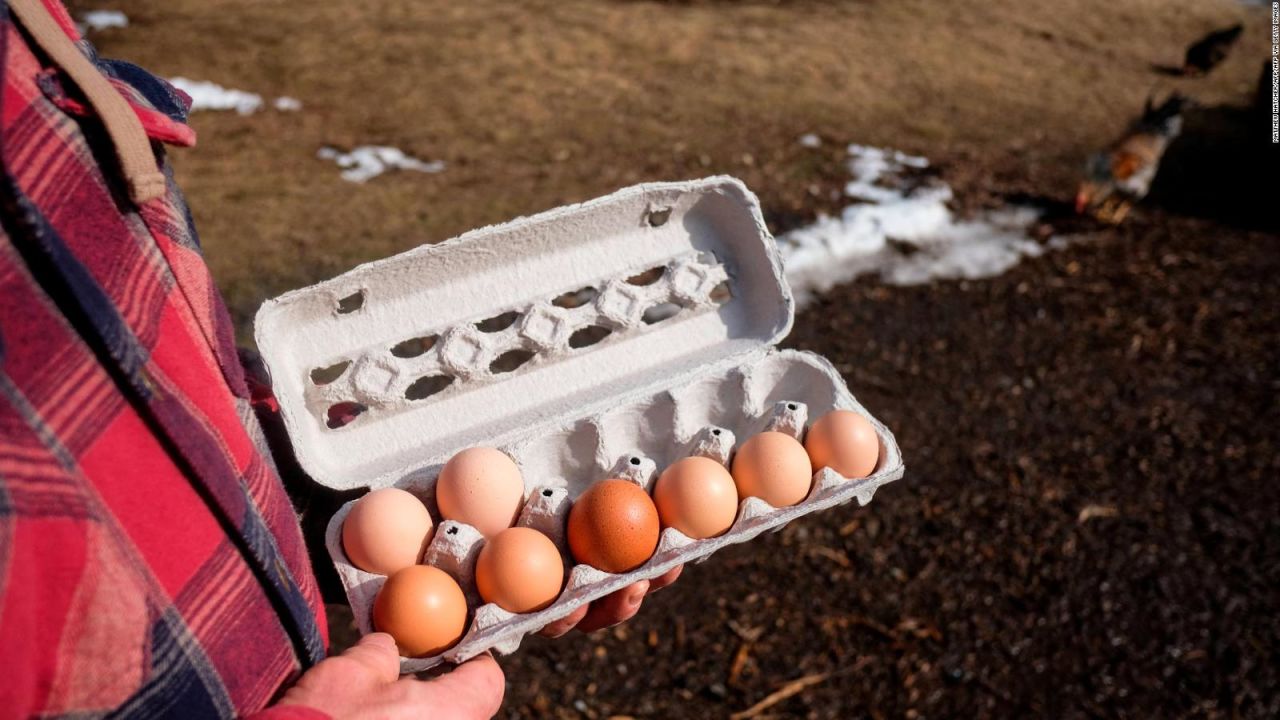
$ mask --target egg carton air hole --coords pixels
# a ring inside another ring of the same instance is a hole
[[[709,311],[724,306],[733,296],[727,272],[713,253],[697,253],[623,277],[599,283],[607,292],[620,286],[649,289],[641,294],[624,295],[634,306],[642,306],[637,318],[620,317],[617,302],[590,285],[562,293],[521,310],[510,310],[446,330],[418,335],[397,342],[385,350],[390,356],[347,358],[309,371],[309,391],[327,429],[338,430],[357,422],[377,422],[377,417],[413,408],[448,391],[454,394],[542,362],[552,362],[610,339],[618,339],[685,314]],[[377,385],[403,387],[401,391],[361,392],[360,376],[349,372],[356,363],[380,368]],[[552,318],[563,325],[556,338],[543,340],[538,322],[546,318],[536,315],[527,320],[541,305],[557,309],[570,319]],[[337,313],[346,314],[366,307],[364,291],[339,299]],[[451,358],[449,346],[468,346],[469,358],[460,361],[456,350]],[[678,279],[691,273],[700,275],[692,287],[687,280],[682,290]],[[632,307],[620,312],[636,314]]]
[[[630,403],[611,412],[581,420],[564,429],[576,438],[559,433],[499,447],[519,464],[526,484],[526,499],[516,524],[542,531],[556,544],[569,572],[561,597],[545,610],[520,616],[481,602],[473,582],[475,562],[485,540],[473,527],[452,521],[441,522],[423,560],[451,574],[463,589],[471,611],[467,632],[457,645],[436,658],[401,659],[404,672],[421,670],[444,661],[462,661],[487,649],[514,652],[523,636],[593,600],[637,580],[655,577],[684,562],[699,562],[724,545],[745,541],[801,515],[855,499],[865,506],[879,486],[901,475],[901,462],[891,436],[868,415],[880,436],[880,458],[874,474],[864,479],[846,479],[827,469],[816,474],[808,497],[796,506],[776,508],[755,497],[741,501],[734,525],[723,536],[694,541],[672,528],[663,529],[657,551],[643,566],[629,573],[612,574],[584,565],[572,565],[564,528],[573,500],[595,481],[610,477],[624,478],[650,491],[661,469],[683,456],[704,456],[728,466],[737,442],[764,430],[775,430],[802,439],[807,419],[839,407],[865,413],[851,398],[832,393],[830,369],[805,352],[770,352],[748,366]],[[385,578],[352,567],[341,550],[341,524],[351,505],[347,505],[330,521],[329,548],[363,633],[372,631],[371,605]],[[434,502],[434,482],[440,466],[408,474],[397,485],[418,495],[439,519]],[[656,433],[648,422],[669,421],[669,428]],[[572,456],[593,446],[590,458]]]

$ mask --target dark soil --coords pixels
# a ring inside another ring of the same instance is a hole
[[[1095,234],[1070,251],[1045,256],[994,280],[902,289],[865,281],[839,289],[800,315],[788,344],[824,354],[837,364],[857,396],[896,432],[909,468],[903,481],[884,488],[869,508],[845,507],[801,520],[773,535],[722,552],[649,601],[638,618],[621,629],[553,641],[531,639],[503,664],[509,678],[507,710],[519,717],[719,717],[743,710],[793,680],[821,673],[829,676],[764,711],[765,715],[833,718],[942,716],[1273,717],[1280,713],[1280,493],[1274,484],[1280,473],[1280,289],[1280,242],[1276,235],[1229,229],[1200,220],[1149,212],[1124,229]]]

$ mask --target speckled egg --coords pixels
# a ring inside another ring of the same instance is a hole
[[[628,572],[644,564],[653,554],[658,544],[660,529],[658,512],[652,500],[643,488],[630,481],[619,479],[609,479],[595,483],[578,497],[571,509],[568,522],[568,536],[571,553],[576,561],[610,573]]]

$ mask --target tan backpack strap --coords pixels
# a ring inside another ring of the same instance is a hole
[[[166,191],[166,179],[159,169],[150,141],[140,121],[130,105],[55,21],[41,0],[9,0],[9,6],[38,46],[80,89],[103,123],[113,145],[131,199],[138,205],[159,197]]]

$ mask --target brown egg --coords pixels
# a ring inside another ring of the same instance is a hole
[[[402,657],[429,657],[443,652],[458,642],[464,633],[467,617],[467,604],[461,589],[451,576],[437,568],[424,565],[415,565],[403,569],[390,576],[377,595],[373,607],[373,623],[376,630],[389,633],[395,640]]]
[[[776,431],[766,431],[751,437],[737,451],[732,462],[732,475],[741,498],[759,497],[775,507],[782,507],[797,504],[807,496],[812,483],[812,472],[808,456],[803,446],[791,436]]]
[[[524,483],[518,467],[507,455],[496,449],[485,447],[476,447],[459,452],[448,461],[440,473],[436,487],[436,499],[441,514],[444,518],[472,525],[485,537],[491,537],[514,524],[524,496]]]
[[[874,471],[879,455],[879,441],[874,428],[868,420],[858,413],[846,410],[835,410],[819,418],[808,431],[804,442],[814,473],[827,466],[849,479],[866,477]]]
[[[608,479],[596,483],[580,495],[571,509],[568,522],[568,536],[571,553],[576,561],[610,573],[619,573],[631,571],[643,564],[653,555],[658,543],[660,530],[658,513],[653,502],[643,488],[629,481],[620,479]]]
[[[553,603],[562,590],[564,579],[563,559],[553,542],[543,533],[528,527],[514,527],[502,531],[486,542],[477,560],[475,577],[478,591],[485,602],[493,603],[513,613],[523,613],[541,610]]]
[[[357,500],[344,521],[342,532],[343,551],[354,566],[369,572],[388,575],[418,562],[433,536],[433,523],[427,508],[418,498],[406,491],[396,488],[385,488],[370,492]]]
[[[694,456],[678,460],[666,469],[655,484],[653,496],[663,527],[674,527],[690,538],[701,539],[717,536],[728,530],[736,518],[739,499],[733,478],[723,465],[709,458]]]

